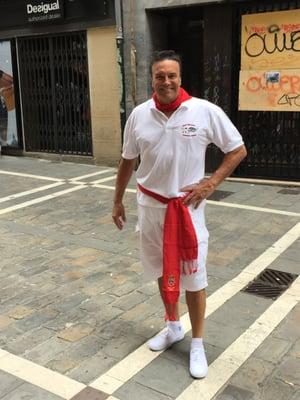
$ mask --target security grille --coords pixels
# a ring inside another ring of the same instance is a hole
[[[300,112],[278,112],[238,111],[238,78],[233,83],[233,105],[232,110],[237,110],[232,116],[237,126],[242,134],[247,147],[248,153],[247,159],[240,166],[236,172],[237,175],[288,179],[293,180],[298,180],[300,176]],[[234,68],[234,75],[238,77],[240,66],[240,60],[241,16],[245,14],[250,14],[286,10],[300,8],[300,1],[269,1],[254,1],[246,3],[242,3],[235,6],[235,23],[233,31],[233,43],[235,42],[236,51],[233,52],[233,57],[232,65]]]
[[[86,155],[92,155],[92,143],[90,117],[88,71],[86,40],[86,32],[78,32],[47,36],[40,36],[18,39],[18,51],[20,75],[25,143],[26,151],[48,152],[52,153]]]

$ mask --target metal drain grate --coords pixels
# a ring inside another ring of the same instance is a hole
[[[209,200],[219,201],[235,193],[230,191],[215,190],[209,198]]]
[[[242,291],[251,294],[275,300],[288,288],[297,277],[298,275],[271,269],[266,269],[245,287]]]

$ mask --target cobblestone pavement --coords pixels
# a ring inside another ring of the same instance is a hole
[[[205,346],[210,366],[208,378],[195,382],[188,374],[189,331],[184,340],[163,353],[151,353],[144,343],[163,327],[163,310],[155,283],[143,283],[135,226],[137,221],[134,178],[125,197],[128,221],[124,231],[118,232],[111,222],[110,216],[116,170],[111,168],[68,163],[56,163],[37,159],[2,156],[0,160],[0,357],[0,400],[7,400],[99,400],[103,399],[136,400],[198,399],[237,400],[300,400],[300,298],[298,278],[276,301],[241,291],[247,284],[266,268],[299,275],[300,187],[287,187],[225,181],[208,203],[206,209],[207,226],[210,232],[210,246],[207,266],[209,277]],[[184,325],[190,329],[183,297],[182,312]]]

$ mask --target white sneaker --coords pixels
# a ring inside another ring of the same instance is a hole
[[[190,355],[190,373],[192,377],[197,378],[203,378],[207,375],[208,371],[208,366],[205,354],[204,348],[202,345],[201,347],[197,347],[191,348]]]
[[[182,340],[184,337],[184,331],[182,325],[179,323],[175,324],[171,322],[167,322],[167,325],[165,329],[154,337],[148,341],[148,346],[150,350],[155,351],[161,351],[166,349],[176,342]]]

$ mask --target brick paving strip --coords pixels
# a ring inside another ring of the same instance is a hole
[[[144,344],[113,367],[99,378],[95,380],[88,386],[58,373],[0,349],[0,369],[17,377],[35,385],[61,397],[67,400],[102,400],[111,395],[137,373],[144,368],[154,359],[162,353],[160,352],[150,352],[146,344]],[[300,235],[300,223],[298,223],[255,260],[248,265],[239,275],[212,294],[208,299],[206,316],[210,315],[238,292],[251,280],[259,273],[270,264],[292,244],[297,240]],[[249,341],[249,331],[253,335],[253,327],[263,323],[264,315],[267,315],[268,309],[240,338],[224,352],[220,362],[223,368],[230,357],[226,356],[226,352],[238,345],[240,354],[246,354],[244,348],[240,349],[239,340],[243,341],[242,343]],[[279,297],[287,300],[283,305],[277,301],[279,309],[290,310],[295,301],[295,295],[290,295],[288,290],[286,297]],[[186,330],[190,330],[190,325],[188,315],[186,314],[182,317],[182,321]],[[255,349],[266,336],[266,330],[272,326],[267,324],[265,329],[262,329],[262,335],[264,335],[260,342],[255,342]],[[299,299],[299,277],[293,285],[291,290],[298,291],[298,301]],[[217,374],[219,374],[217,359],[212,365],[210,376],[215,369]],[[280,322],[277,318],[284,318],[283,312],[275,312],[279,315],[275,319],[276,325]],[[242,359],[234,360],[231,365],[236,366]],[[108,400],[118,400],[114,397],[110,396]],[[247,357],[254,351],[252,341],[251,352]],[[274,313],[270,307],[269,312]],[[204,382],[210,382],[206,379]],[[89,394],[90,398],[86,396]]]
[[[286,250],[292,244],[300,237],[300,223],[298,223],[263,253],[246,267],[243,271],[232,280],[210,295],[207,300],[207,305],[206,318],[241,290],[247,284]],[[113,367],[100,377],[92,382],[90,386],[103,391],[107,393],[112,394],[142,369],[144,368],[157,357],[162,353],[160,352],[150,352],[146,343],[144,344]],[[191,327],[188,314],[184,314],[181,318],[185,331],[189,331]]]

